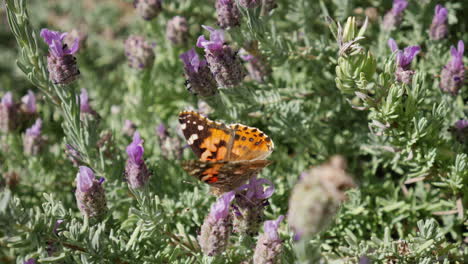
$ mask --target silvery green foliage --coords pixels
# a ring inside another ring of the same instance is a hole
[[[282,248],[281,263],[355,263],[359,261],[414,263],[462,263],[466,252],[466,200],[468,172],[468,145],[458,140],[452,129],[456,121],[467,118],[467,86],[463,83],[454,94],[441,91],[441,71],[450,59],[450,46],[456,46],[459,40],[468,41],[466,16],[468,8],[463,1],[409,1],[397,30],[383,30],[382,17],[393,7],[391,1],[349,0],[318,1],[312,0],[263,0],[261,6],[246,8],[234,1],[239,12],[239,25],[226,30],[226,43],[234,50],[249,49],[250,43],[258,43],[258,52],[272,71],[261,83],[247,77],[234,88],[220,88],[213,96],[204,98],[208,107],[200,107],[200,98],[187,92],[181,54],[195,46],[197,37],[205,33],[201,25],[218,28],[215,1],[176,0],[163,2],[156,18],[149,22],[140,18],[130,1],[46,1],[4,0],[0,12],[0,98],[11,90],[17,103],[30,89],[37,95],[37,114],[23,123],[10,126],[9,113],[0,111],[0,150],[0,263],[21,263],[32,258],[42,263],[252,263],[257,238],[231,233],[226,249],[218,256],[204,256],[197,240],[202,225],[215,198],[209,194],[208,187],[190,178],[181,168],[180,161],[194,158],[178,128],[177,115],[180,110],[193,108],[206,113],[215,120],[256,126],[274,139],[276,149],[269,158],[273,161],[258,177],[272,180],[276,190],[263,208],[263,220],[272,220],[288,213],[288,201],[301,173],[323,164],[335,154],[342,155],[348,163],[346,171],[359,186],[349,191],[331,221],[307,240],[296,243],[285,219],[278,229]],[[47,65],[48,47],[38,35],[42,27],[63,32],[79,31],[81,49],[75,54],[81,77],[69,85],[58,86],[49,80]],[[101,220],[81,216],[74,197],[76,166],[92,167],[97,177],[106,177],[105,194],[108,210]],[[136,127],[145,141],[144,161],[151,176],[143,188],[131,189],[125,181],[126,148]],[[136,72],[127,66],[123,43],[132,33],[156,42],[154,65]],[[395,80],[396,58],[386,44],[390,37],[402,47],[417,45],[422,49],[410,66],[415,73],[408,85]],[[28,156],[23,150],[23,138],[37,117],[43,120],[41,135],[47,140],[40,155]],[[188,35],[186,45],[174,45],[166,39],[167,22],[175,16],[187,17]],[[430,28],[436,4],[443,4],[448,12],[446,39],[430,41]],[[89,105],[98,115],[80,115],[79,95],[82,88],[88,91]],[[362,11],[372,7],[379,14],[366,20]],[[156,127],[165,123],[165,137],[158,137]]]

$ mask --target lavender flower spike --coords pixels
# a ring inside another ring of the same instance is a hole
[[[39,154],[42,150],[45,142],[41,135],[42,124],[42,120],[41,119],[37,119],[34,125],[26,130],[25,135],[23,139],[23,150],[25,154],[34,156]]]
[[[125,54],[128,60],[129,66],[133,68],[138,69],[150,68],[153,64],[155,57],[154,51],[153,50],[155,45],[148,42],[144,37],[135,35],[130,35],[125,42]]]
[[[204,97],[212,96],[216,94],[218,90],[216,81],[213,76],[209,68],[205,59],[200,59],[194,48],[180,55],[180,59],[183,61],[185,74],[187,80],[186,82],[188,89],[188,91],[196,95],[198,94]]]
[[[446,38],[448,33],[448,24],[447,22],[448,10],[441,5],[440,4],[435,6],[435,14],[433,18],[429,33],[431,39],[434,40],[440,40]]]
[[[133,140],[131,144],[127,146],[126,150],[128,157],[126,164],[125,170],[126,174],[126,178],[131,188],[136,189],[143,187],[148,181],[150,174],[145,163],[143,159],[144,150],[143,145],[143,141],[140,136],[139,132],[134,132]]]
[[[216,8],[218,24],[221,28],[226,29],[235,27],[240,25],[240,13],[238,8],[236,4],[236,0],[217,0],[215,6]]]
[[[458,49],[451,45],[451,58],[449,62],[443,67],[441,74],[440,87],[442,91],[450,93],[453,95],[458,95],[459,89],[463,86],[465,77],[465,69],[463,61],[464,48],[464,44],[461,39],[458,43]]]
[[[210,69],[220,87],[232,87],[241,83],[246,74],[242,66],[238,57],[228,45],[224,43],[224,31],[220,30],[215,30],[214,28],[207,26],[202,27],[210,32],[210,40],[207,40],[204,36],[200,36],[197,41],[197,46],[205,49],[205,56]]]
[[[200,234],[198,237],[198,241],[202,250],[205,255],[210,256],[218,255],[226,249],[231,231],[231,218],[229,212],[230,204],[233,199],[235,194],[232,190],[231,192],[226,193],[217,200],[212,206],[209,214],[206,218],[201,228]]]
[[[254,264],[272,264],[281,263],[280,256],[282,249],[282,241],[279,236],[278,231],[279,226],[281,221],[285,218],[282,214],[277,220],[265,221],[264,226],[264,233],[259,236],[256,247],[254,252],[253,261]]]
[[[72,55],[77,52],[79,47],[79,42],[77,38],[71,48],[64,44],[64,39],[68,33],[61,33],[56,31],[52,31],[47,29],[42,29],[40,35],[49,46],[48,65],[49,77],[52,82],[56,84],[67,85],[77,79],[80,73],[77,67],[76,62],[76,58]]]
[[[401,23],[403,19],[403,13],[406,8],[407,8],[408,4],[409,3],[405,0],[394,0],[393,3],[392,9],[384,16],[383,24],[383,28],[386,30],[391,30],[399,26]]]
[[[184,17],[179,16],[175,16],[167,22],[166,29],[166,38],[176,45],[182,45],[187,43],[189,36],[189,27],[187,21],[188,20]]]
[[[36,264],[36,260],[33,258],[31,258],[23,262],[23,264]]]
[[[137,12],[143,19],[147,20],[151,20],[159,15],[159,14],[162,10],[162,0],[134,0],[133,4]]]
[[[264,214],[264,207],[268,205],[267,199],[272,196],[275,189],[272,183],[266,179],[258,179],[254,177],[250,179],[249,183],[244,185],[237,189],[237,193],[234,206],[235,210],[232,215],[233,217],[233,231],[240,234],[246,234],[250,236],[254,236],[258,234],[261,222],[263,222]],[[268,189],[264,189],[263,184],[269,185]]]
[[[251,78],[256,81],[261,83],[265,81],[271,74],[272,70],[270,66],[267,62],[264,57],[259,54],[255,56],[251,54],[244,54],[240,56],[244,61],[248,62],[246,66],[246,68]]]
[[[397,45],[394,39],[390,38],[388,42],[389,47],[391,48],[392,52],[397,52],[396,58],[397,64],[397,68],[395,74],[397,80],[404,83],[408,84],[410,83],[415,72],[409,69],[414,58],[420,51],[420,46],[412,46],[406,47],[403,51],[399,50]]]
[[[17,107],[13,100],[13,96],[11,92],[6,92],[8,93],[5,93],[1,100],[0,105],[0,131],[1,131],[6,133],[15,130],[18,124],[17,117],[16,119],[17,113]]]
[[[77,188],[75,194],[77,200],[77,204],[82,214],[86,216],[91,218],[95,218],[102,217],[107,211],[107,207],[106,203],[105,192],[102,186],[103,179],[99,180],[96,179],[93,171],[89,168],[85,166],[80,166],[76,179]]]
[[[30,90],[28,90],[28,94],[24,96],[23,96],[21,100],[23,104],[22,110],[26,113],[31,114],[35,114],[37,110],[36,103],[36,99],[34,93]]]

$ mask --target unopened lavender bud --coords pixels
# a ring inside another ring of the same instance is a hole
[[[234,191],[226,193],[217,200],[211,207],[210,214],[206,217],[201,229],[200,234],[198,237],[198,241],[203,253],[208,256],[215,256],[221,254],[227,247],[232,226],[231,219],[229,212],[231,202],[234,198]]]
[[[122,130],[122,131],[125,135],[129,137],[133,137],[133,136],[136,131],[137,127],[131,120],[125,120],[124,123]]]
[[[268,203],[268,198],[274,193],[274,186],[268,179],[258,179],[254,177],[248,182],[250,183],[244,185],[239,188],[235,198],[235,202],[233,206],[235,210],[232,211],[233,225],[233,232],[240,234],[246,234],[250,236],[254,236],[258,234],[259,229],[264,217],[264,208]],[[268,184],[270,187],[264,190],[263,184]]]
[[[443,68],[441,73],[440,88],[445,92],[449,93],[453,95],[458,95],[459,89],[463,86],[465,78],[465,69],[463,61],[464,47],[464,43],[460,40],[458,43],[458,49],[451,45],[451,58],[448,62]]]
[[[403,51],[399,50],[397,45],[394,39],[390,38],[388,42],[389,47],[391,48],[392,52],[397,52],[396,58],[397,66],[395,74],[397,81],[407,84],[411,83],[413,74],[416,73],[412,70],[410,68],[412,62],[415,57],[421,50],[419,46],[412,46],[406,47]]]
[[[461,143],[463,143],[468,142],[468,119],[463,119],[465,120],[459,120],[455,123],[453,128],[450,129],[450,130],[458,141]]]
[[[128,60],[129,66],[136,69],[140,69],[149,68],[153,65],[155,57],[154,50],[154,45],[146,41],[144,37],[135,35],[131,35],[125,42],[125,54]]]
[[[264,233],[259,236],[255,249],[253,257],[253,264],[272,264],[281,263],[281,259],[280,257],[282,250],[282,241],[279,236],[278,231],[279,226],[281,222],[284,218],[283,214],[276,220],[265,221],[264,226]]]
[[[159,15],[159,14],[162,10],[162,0],[134,0],[133,5],[137,12],[143,19],[147,20],[151,20]]]
[[[434,40],[440,40],[446,38],[448,34],[448,24],[447,20],[448,10],[441,5],[436,5],[435,9],[435,13],[430,28],[429,34],[431,39]]]
[[[41,135],[42,124],[42,120],[41,119],[37,119],[34,125],[26,130],[23,140],[23,150],[26,155],[30,155],[33,156],[37,155],[42,151],[44,144],[44,139]]]
[[[394,0],[393,3],[392,9],[384,16],[383,24],[383,28],[386,30],[391,30],[399,26],[401,23],[403,19],[403,13],[406,8],[407,8],[408,4],[409,3],[405,0]]]
[[[232,87],[241,83],[246,75],[239,58],[233,50],[225,42],[223,30],[216,30],[212,27],[204,26],[202,27],[210,32],[210,40],[206,40],[204,36],[200,36],[197,41],[197,46],[205,49],[205,54],[209,67],[219,86],[224,87]]]
[[[13,96],[11,92],[7,92],[2,98],[0,102],[0,131],[6,133],[10,132],[16,129],[18,125],[17,115],[18,115],[17,111],[18,107],[17,106],[14,102],[13,100]]]
[[[271,75],[272,71],[271,67],[270,66],[265,59],[265,58],[260,55],[256,56],[254,56],[249,54],[247,55],[241,55],[242,59],[247,62],[246,67],[250,77],[254,80],[258,82],[263,82]]]
[[[187,43],[189,36],[189,29],[187,21],[185,17],[177,16],[175,16],[167,22],[166,31],[166,38],[176,45],[182,45],[186,43]]]
[[[78,207],[82,214],[90,218],[97,218],[105,215],[107,211],[105,192],[102,186],[103,179],[99,180],[96,179],[93,171],[89,168],[85,166],[80,166],[76,179],[77,188],[75,192]]]
[[[184,62],[184,70],[187,81],[186,80],[188,91],[196,95],[199,95],[205,97],[212,96],[216,94],[218,90],[216,81],[211,72],[209,68],[205,59],[200,59],[194,48],[180,55],[180,59]]]
[[[217,14],[217,18],[218,24],[221,28],[226,29],[235,27],[240,25],[240,18],[241,18],[239,9],[238,8],[236,2],[236,0],[216,0],[216,4],[215,5]]]
[[[42,29],[40,35],[49,46],[49,54],[47,59],[48,63],[49,78],[54,84],[67,85],[77,79],[80,73],[76,63],[76,59],[73,55],[78,51],[79,45],[78,39],[76,39],[73,45],[70,49],[68,45],[64,44],[64,39],[68,33],[61,33],[56,31],[52,31],[47,29]]]
[[[127,146],[126,150],[128,157],[125,168],[126,178],[131,188],[134,189],[142,188],[149,181],[150,173],[146,165],[143,158],[144,150],[143,145],[143,141],[140,137],[140,133],[134,132],[133,140],[131,144]]]
[[[297,183],[293,189],[289,202],[288,222],[290,226],[296,234],[296,239],[300,239],[314,235],[325,229],[329,224],[337,211],[340,204],[346,198],[344,192],[347,188],[354,187],[354,183],[351,177],[346,174],[345,170],[345,161],[340,157],[332,157],[330,162],[313,168],[303,175],[302,179]]]
[[[34,93],[30,90],[28,90],[28,94],[22,97],[21,102],[22,100],[21,108],[22,112],[28,114],[32,115],[36,114],[37,110],[36,103],[36,99]]]
[[[239,0],[239,4],[244,7],[247,8],[254,8],[258,7],[262,4],[262,0]]]

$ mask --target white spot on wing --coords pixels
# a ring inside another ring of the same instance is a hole
[[[186,125],[184,122],[182,125],[181,123],[181,128],[182,130],[186,129]]]
[[[200,130],[203,130],[204,127],[202,125],[198,125],[197,129],[198,127],[198,130],[202,131]]]
[[[189,137],[188,142],[188,144],[191,145],[195,142],[194,141],[198,139],[198,135],[197,134],[193,134]]]

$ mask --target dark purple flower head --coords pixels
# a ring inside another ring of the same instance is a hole
[[[26,130],[26,135],[29,136],[36,137],[40,136],[41,132],[42,125],[42,121],[41,119],[37,119],[33,126],[27,129]]]
[[[391,11],[393,14],[394,15],[396,16],[402,13],[407,7],[408,6],[408,2],[405,0],[394,0],[393,3],[393,5]]]
[[[238,188],[238,191],[247,190],[246,195],[245,193],[246,198],[252,201],[253,200],[263,200],[267,199],[272,196],[273,193],[275,189],[271,181],[262,178],[260,179],[256,179],[258,178],[254,177],[250,179],[249,183],[242,186]],[[265,190],[264,189],[263,184],[266,184],[270,186]]]
[[[23,96],[21,100],[25,107],[25,111],[28,113],[35,113],[37,110],[36,105],[36,101],[34,93],[30,90],[28,90],[28,94],[24,96]]]
[[[464,119],[466,120],[459,120],[454,124],[455,128],[459,130],[463,130],[467,128],[468,128],[468,119]]]
[[[399,50],[397,45],[394,39],[390,38],[388,42],[388,44],[393,52],[397,52],[396,61],[397,59],[398,65],[398,66],[405,70],[409,69],[409,67],[411,63],[414,58],[420,51],[421,50],[419,46],[412,46],[406,47],[403,51]]]
[[[240,14],[239,10],[237,6],[236,0],[217,0],[215,4],[216,11],[218,24],[221,28],[225,29],[232,28],[240,25]]]
[[[458,94],[459,90],[463,85],[465,77],[465,70],[463,62],[464,44],[461,40],[458,43],[458,49],[451,45],[451,58],[447,64],[443,67],[441,74],[440,87],[443,91],[448,92],[454,95]]]
[[[80,98],[80,109],[81,113],[92,113],[93,111],[90,106],[89,103],[89,97],[86,89],[84,88],[81,89]]]
[[[447,22],[448,10],[441,5],[439,3],[435,8],[435,12],[432,23],[437,25],[441,25],[446,23]]]
[[[207,64],[205,59],[200,59],[194,48],[193,48],[188,51],[180,55],[180,59],[184,62],[185,68],[190,72],[198,72],[199,68],[203,67]]]
[[[277,240],[281,239],[279,237],[278,230],[280,223],[284,218],[284,216],[282,215],[280,215],[277,220],[275,220],[265,221],[264,226],[264,233],[268,234],[269,238],[272,240]]]
[[[211,222],[216,222],[225,218],[229,215],[229,211],[231,202],[234,198],[235,197],[235,193],[236,192],[233,191],[226,193],[217,200],[211,207],[210,213],[208,217]]]
[[[79,168],[79,172],[77,175],[76,182],[77,180],[77,186],[81,192],[85,193],[89,191],[92,188],[95,177],[94,172],[88,167],[84,166],[80,166]]]
[[[129,157],[129,162],[137,166],[138,166],[144,163],[143,157],[144,149],[142,145],[143,141],[140,136],[139,132],[135,132],[133,138],[133,140],[131,144],[127,146],[126,151]]]
[[[45,28],[41,30],[40,35],[49,46],[49,49],[52,54],[56,57],[62,57],[65,55],[72,55],[76,53],[78,51],[79,47],[79,38],[75,39],[74,43],[71,49],[65,45],[64,45],[63,41],[65,37],[66,37],[68,33],[63,33],[46,29]]]
[[[2,98],[1,103],[1,104],[8,108],[12,107],[14,105],[13,96],[11,92],[7,92],[7,94],[6,92]]]
[[[217,30],[209,26],[205,26],[203,25],[202,27],[210,32],[210,40],[206,40],[205,36],[200,36],[197,41],[197,47],[204,48],[213,52],[218,50],[222,50],[224,42],[225,42],[224,31],[222,30]]]

